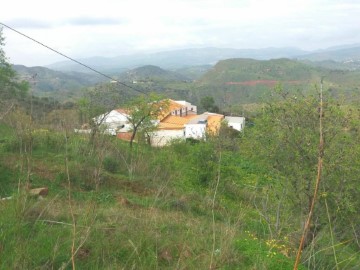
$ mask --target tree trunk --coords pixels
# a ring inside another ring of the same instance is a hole
[[[132,148],[134,139],[135,139],[136,134],[138,127],[139,126],[135,126],[133,130],[132,135],[130,141],[130,148]]]

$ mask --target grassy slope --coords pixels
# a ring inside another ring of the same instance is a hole
[[[292,242],[283,238],[274,240],[277,245],[267,244],[269,233],[266,225],[251,204],[251,196],[246,187],[257,185],[264,180],[264,173],[230,150],[222,151],[221,174],[216,196],[213,202],[216,184],[218,155],[215,148],[209,144],[177,144],[170,148],[154,149],[139,146],[134,152],[131,175],[126,168],[129,164],[121,157],[128,156],[128,145],[111,139],[97,140],[106,151],[106,156],[98,168],[100,151],[88,146],[87,138],[71,134],[68,140],[68,156],[71,185],[71,203],[76,222],[75,248],[78,249],[75,259],[77,269],[208,269],[212,261],[212,269],[289,269],[292,264]],[[0,145],[0,172],[2,183],[1,196],[15,196],[12,200],[0,201],[1,216],[0,223],[1,269],[58,269],[63,266],[67,269],[71,267],[72,223],[68,195],[69,188],[66,174],[64,134],[39,130],[32,132],[33,150],[31,155],[19,152],[19,139],[7,128],[1,125],[1,132],[6,135]],[[27,168],[31,168],[30,179],[32,187],[49,186],[49,195],[43,200],[38,200],[17,192],[19,182],[21,188],[26,184]],[[102,167],[100,187],[96,190],[94,182],[94,170]]]
[[[14,196],[11,200],[0,200],[0,269],[71,269],[71,249],[74,239],[75,265],[79,269],[291,269],[301,230],[301,218],[297,211],[292,212],[291,193],[282,201],[285,176],[275,175],[246,155],[246,149],[254,150],[252,145],[241,145],[239,139],[223,136],[220,140],[210,139],[206,142],[197,144],[179,143],[159,149],[137,144],[131,153],[128,144],[107,136],[100,136],[90,145],[88,137],[75,134],[38,129],[32,129],[27,120],[19,117],[16,123],[17,130],[1,124],[0,159],[0,196]],[[305,258],[312,258],[326,269],[334,264],[328,231],[325,226],[316,239],[317,248],[307,247]],[[340,269],[357,269],[360,259],[354,246],[346,243],[335,242]],[[24,191],[29,184],[34,188],[44,186],[49,187],[49,195],[42,200],[27,196]],[[277,226],[277,214],[281,203],[280,221]],[[244,149],[241,154],[239,146]],[[73,232],[74,219],[76,226]]]

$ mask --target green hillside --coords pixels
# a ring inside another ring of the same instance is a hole
[[[187,78],[194,80],[197,80],[205,74],[208,70],[212,68],[212,65],[202,65],[200,66],[193,66],[185,67],[180,69],[176,69],[175,71],[180,74],[181,74]]]
[[[146,66],[135,69],[121,75],[123,80],[133,86],[146,92],[151,91],[155,91],[171,98],[188,100],[195,104],[200,104],[201,97],[208,96],[213,96],[218,106],[224,110],[228,111],[229,107],[235,108],[238,104],[263,103],[270,99],[274,88],[279,84],[290,93],[295,93],[300,90],[305,94],[310,93],[314,90],[315,85],[319,85],[321,78],[324,78],[324,89],[332,96],[336,98],[344,98],[348,101],[359,100],[358,79],[360,72],[355,70],[355,71],[317,67],[308,63],[283,58],[283,59],[264,60],[244,59],[231,59],[220,61],[214,66],[206,69],[200,68],[204,74],[194,81],[190,81],[179,75],[154,66]],[[194,67],[195,72],[200,72],[198,67]],[[183,72],[191,72],[191,67]],[[132,91],[127,88],[126,91]]]
[[[360,73],[359,71],[336,70],[318,67],[294,60],[286,59],[277,59],[262,61],[250,59],[227,59],[219,62],[196,82],[196,91],[198,96],[204,96],[209,95],[214,97],[221,106],[226,107],[230,105],[263,102],[269,99],[272,91],[276,85],[280,85],[290,92],[295,92],[301,89],[305,94],[309,93],[314,89],[315,85],[319,85],[322,77],[324,77],[325,84],[324,85],[325,91],[330,91],[334,97],[345,96],[350,102],[358,93],[358,80]]]
[[[319,73],[319,70],[308,65],[292,60],[283,58],[283,59],[266,60],[263,61],[251,59],[231,59],[220,61],[208,72],[200,79],[200,83],[209,84],[220,84],[230,82],[241,82],[255,80],[276,80],[285,83],[289,81],[298,81],[303,82],[310,81],[316,78]]]
[[[318,67],[311,62],[303,62],[287,59],[259,60],[239,58],[220,61],[214,66],[199,66],[185,68],[174,72],[155,66],[147,65],[113,76],[131,87],[116,85],[117,89],[126,96],[132,96],[139,93],[130,88],[138,89],[143,92],[149,92],[154,91],[171,98],[188,100],[195,104],[199,104],[202,97],[207,96],[213,96],[220,108],[227,110],[229,106],[252,103],[262,103],[270,98],[271,93],[275,86],[280,84],[290,92],[295,92],[300,89],[305,93],[313,90],[315,85],[318,85],[323,76],[325,80],[324,89],[336,98],[343,97],[349,101],[358,100],[358,83],[359,70],[345,70],[342,65],[332,61],[330,67]],[[21,77],[30,80],[34,95],[49,97],[61,100],[73,100],[82,95],[84,87],[91,88],[102,80],[108,80],[95,74],[73,73],[63,73],[40,67],[27,68],[22,66],[15,66]]]
[[[160,68],[161,67],[150,65],[140,67],[136,68],[123,73],[118,76],[118,79],[122,81],[137,82],[137,83],[152,82],[164,82],[181,81],[185,81],[190,79],[178,73]]]
[[[107,79],[97,74],[92,74],[76,72],[70,72],[66,73],[64,72],[56,71],[43,67],[28,67],[20,65],[14,65],[13,68],[18,74],[20,78],[29,82],[34,94],[39,96],[50,97],[56,98],[60,100],[64,100],[74,98],[79,96],[79,90],[92,85],[102,82]]]

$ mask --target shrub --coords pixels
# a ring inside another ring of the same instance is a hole
[[[109,172],[114,173],[118,172],[119,168],[119,166],[118,162],[115,158],[108,156],[104,158],[103,162],[103,166],[105,170]]]

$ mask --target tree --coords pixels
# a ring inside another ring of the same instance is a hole
[[[126,108],[129,113],[128,120],[131,125],[131,129],[132,133],[130,140],[130,147],[132,147],[134,139],[139,131],[148,134],[156,128],[156,119],[167,111],[169,104],[168,100],[161,99],[161,97],[154,93],[147,95],[140,95],[135,98],[127,104]]]
[[[214,98],[210,96],[206,96],[202,98],[200,102],[201,106],[207,111],[217,113],[219,112],[219,108],[218,107],[215,103]]]
[[[100,85],[86,91],[83,96],[78,103],[80,115],[80,121],[83,123],[88,123],[91,128],[91,135],[90,142],[93,143],[96,136],[98,132],[100,127],[108,114],[114,109],[122,103],[123,99],[121,92],[117,89],[116,85],[110,84],[106,84],[104,85]]]
[[[317,166],[319,157],[323,157],[320,187],[311,224],[307,234],[304,247],[310,249],[315,247],[309,243],[316,243],[319,250],[328,245],[333,246],[352,238],[358,241],[359,219],[356,210],[360,205],[358,198],[360,194],[358,186],[359,165],[360,159],[359,145],[360,139],[358,130],[359,122],[359,113],[357,109],[351,106],[342,106],[325,96],[322,116],[324,141],[323,148],[319,146],[319,123],[321,107],[317,96],[294,96],[281,91],[277,93],[284,99],[269,104],[263,109],[262,113],[256,117],[254,126],[248,129],[244,136],[240,149],[267,171],[268,175],[272,175],[271,180],[262,183],[262,189],[263,193],[259,193],[254,201],[261,214],[275,231],[279,234],[291,227],[301,232],[301,226],[310,211],[314,196],[315,186],[315,181],[319,175]],[[291,232],[296,240],[298,232]],[[322,238],[324,234],[329,236],[329,230],[331,237]],[[314,257],[311,261],[318,263]]]
[[[4,51],[2,47],[4,46],[4,38],[2,32],[2,28],[0,28],[0,120],[2,120],[12,109],[15,105],[17,101],[17,99],[23,96],[27,93],[29,86],[27,82],[19,80],[15,71],[12,69],[10,64],[9,64]]]

